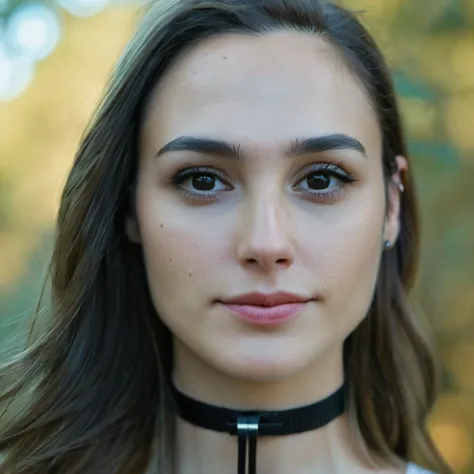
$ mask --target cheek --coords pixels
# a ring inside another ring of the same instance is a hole
[[[192,216],[193,208],[186,212],[177,212],[176,205],[167,202],[165,197],[157,193],[144,191],[139,199],[137,211],[148,281],[153,300],[160,315],[167,319],[169,315],[179,314],[185,316],[191,309],[196,307],[196,302],[210,294],[209,288],[213,288],[220,280],[219,273],[226,251],[223,247],[228,240],[220,233]]]
[[[384,219],[384,212],[383,195],[350,203],[340,213],[334,213],[334,218],[325,220],[325,226],[320,226],[319,237],[316,238],[318,244],[313,244],[312,252],[308,252],[307,258],[312,268],[316,269],[316,278],[320,277],[323,290],[326,300],[326,307],[331,317],[336,319],[342,324],[352,330],[366,314],[370,306],[377,278],[382,250],[381,244]],[[308,249],[312,249],[307,242]]]

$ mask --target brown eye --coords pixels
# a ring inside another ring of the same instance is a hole
[[[293,188],[294,189],[303,193],[308,197],[321,201],[325,199],[334,199],[334,196],[341,193],[350,184],[356,180],[340,166],[330,163],[318,163],[309,168],[304,176],[299,180]]]
[[[173,185],[184,194],[187,198],[213,200],[222,192],[231,191],[233,188],[226,178],[221,176],[218,171],[208,168],[188,168],[180,171],[174,176],[172,178]]]
[[[324,173],[313,173],[307,177],[307,185],[309,189],[318,190],[323,190],[329,188],[331,183],[331,177]]]
[[[192,184],[193,188],[199,191],[210,191],[214,189],[216,183],[216,179],[214,176],[207,174],[197,174],[192,177]]]

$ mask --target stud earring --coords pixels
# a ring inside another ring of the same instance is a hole
[[[392,246],[391,242],[388,240],[387,239],[384,243],[384,248],[386,249],[390,249]]]
[[[400,184],[399,182],[398,187],[401,193],[403,193],[405,190],[405,188],[403,184],[401,182]]]

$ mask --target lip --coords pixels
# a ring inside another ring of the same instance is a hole
[[[219,302],[240,318],[257,325],[271,325],[280,324],[293,319],[298,316],[312,298],[285,292],[280,292],[271,294],[255,293],[250,293],[242,295],[226,300]]]

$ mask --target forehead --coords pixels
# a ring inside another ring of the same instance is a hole
[[[207,136],[243,143],[268,145],[290,141],[297,137],[339,132],[348,134],[362,141],[368,151],[379,152],[381,138],[376,118],[364,88],[345,64],[337,50],[318,36],[306,33],[283,31],[258,36],[228,35],[205,40],[181,57],[161,80],[152,96],[143,129],[145,136],[152,134],[155,146],[182,135]]]

